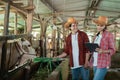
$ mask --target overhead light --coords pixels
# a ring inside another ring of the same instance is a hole
[[[93,15],[94,11],[94,10],[92,10],[91,12]]]

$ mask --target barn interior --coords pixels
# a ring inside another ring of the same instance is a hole
[[[107,30],[114,34],[115,38],[116,54],[112,56],[112,65],[110,69],[108,71],[106,78],[106,80],[120,80],[120,75],[119,77],[120,69],[120,17],[120,0],[0,0],[0,80],[32,80],[31,76],[39,69],[40,62],[44,60],[53,62],[52,67],[53,65],[53,71],[50,75],[52,76],[46,78],[46,79],[53,80],[71,80],[71,73],[69,69],[68,62],[68,58],[62,59],[57,60],[52,57],[54,57],[62,53],[62,52],[64,48],[64,43],[65,39],[68,35],[70,32],[70,30],[66,28],[65,24],[70,17],[74,17],[78,23],[78,26],[79,30],[86,32],[89,38],[89,39],[91,43],[94,36],[97,32],[96,24],[92,22],[100,16],[104,16],[108,17],[108,21]],[[19,50],[16,42],[21,41],[21,37],[27,39],[30,43],[32,47],[31,51],[35,52],[35,54],[33,53],[21,57],[21,54]],[[63,69],[55,69],[58,67],[55,67],[54,64],[56,65]],[[55,54],[51,56],[51,50],[53,50]],[[92,80],[93,75],[91,74],[90,80],[91,79]],[[62,74],[62,79],[60,79],[60,74]],[[30,59],[34,59],[38,61],[36,61]],[[44,64],[42,65],[46,65],[48,64]],[[34,58],[37,57],[38,59]]]

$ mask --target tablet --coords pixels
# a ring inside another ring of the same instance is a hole
[[[85,45],[89,50],[91,52],[96,52],[95,49],[100,47],[99,46],[97,43],[85,43]]]

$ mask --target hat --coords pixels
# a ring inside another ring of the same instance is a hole
[[[70,24],[75,23],[77,23],[76,19],[72,17],[68,18],[67,22]]]
[[[108,18],[105,16],[98,16],[100,17],[96,20],[93,20],[93,22],[99,25],[107,25],[108,21]]]
[[[70,17],[70,19],[69,17],[67,21],[64,25],[64,27],[67,28],[73,23],[77,23],[76,19],[72,17]]]
[[[64,25],[65,28],[69,28],[70,24],[71,23],[66,22]]]

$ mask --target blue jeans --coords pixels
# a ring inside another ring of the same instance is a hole
[[[94,72],[94,76],[93,80],[104,80],[105,76],[107,72],[107,68],[97,68],[96,66],[94,67],[93,68]]]
[[[72,75],[72,80],[80,80],[81,77],[82,79],[83,80],[89,80],[89,70],[84,68],[85,67],[78,67],[80,68],[71,69]]]

